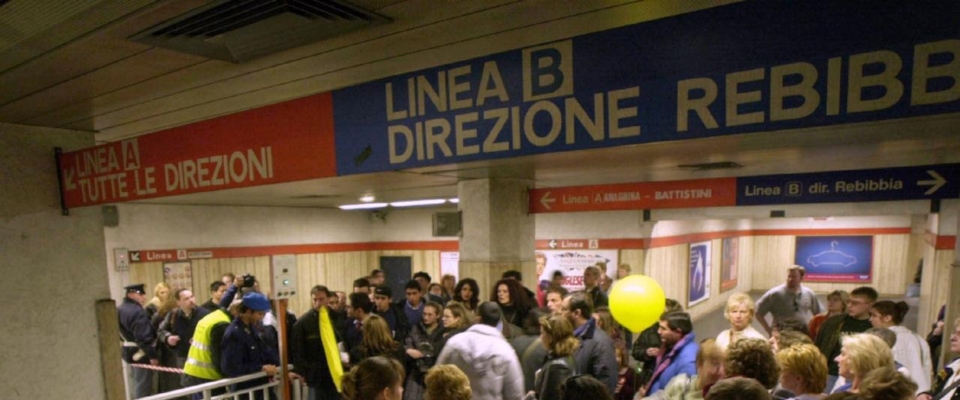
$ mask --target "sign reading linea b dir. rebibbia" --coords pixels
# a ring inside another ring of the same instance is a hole
[[[424,70],[339,90],[333,93],[338,173],[342,175],[562,151],[908,117],[960,111],[960,41],[953,16],[960,12],[960,2],[938,2],[939,7],[913,7],[907,2],[831,2],[826,13],[820,1],[803,2],[755,2],[736,4],[586,35]],[[889,18],[890,13],[903,8],[902,18]]]

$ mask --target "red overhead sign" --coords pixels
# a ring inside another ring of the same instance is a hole
[[[295,181],[336,176],[331,93],[325,93],[242,112],[121,141],[63,154],[59,163],[62,175],[62,188],[66,207],[76,207]]]
[[[530,213],[536,213],[652,209],[702,207],[736,206],[736,178],[710,179],[584,186],[534,189],[530,190]]]

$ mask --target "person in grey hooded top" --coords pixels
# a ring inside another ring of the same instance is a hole
[[[478,308],[480,322],[461,333],[451,337],[446,343],[437,359],[436,364],[452,364],[462,370],[469,378],[474,400],[521,400],[524,396],[524,386],[523,375],[516,352],[496,328],[501,319],[501,311],[498,305],[492,302],[484,302]]]

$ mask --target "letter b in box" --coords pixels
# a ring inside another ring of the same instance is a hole
[[[574,90],[572,40],[558,42],[524,49],[522,53],[523,60],[523,102],[573,95]]]

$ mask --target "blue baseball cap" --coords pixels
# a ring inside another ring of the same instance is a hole
[[[245,295],[242,300],[242,304],[247,308],[256,311],[266,311],[270,310],[270,302],[266,296],[260,293],[252,292]]]

